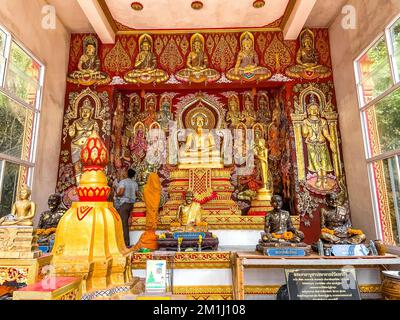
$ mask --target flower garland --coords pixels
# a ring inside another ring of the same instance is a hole
[[[282,234],[280,234],[272,233],[272,236],[277,239],[292,240],[294,236],[293,232],[288,231],[290,232],[286,232]]]

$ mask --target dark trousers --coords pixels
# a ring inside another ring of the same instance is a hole
[[[128,248],[130,246],[129,227],[129,218],[134,205],[133,203],[124,203],[119,207],[118,212],[121,218],[123,229],[124,238],[125,244]]]

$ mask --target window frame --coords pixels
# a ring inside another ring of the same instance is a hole
[[[400,189],[400,148],[384,152],[378,155],[373,155],[371,151],[370,139],[368,126],[366,118],[366,112],[394,92],[400,89],[400,61],[396,61],[394,50],[394,40],[391,33],[391,29],[398,23],[400,23],[400,13],[387,25],[383,31],[379,33],[377,37],[357,56],[353,63],[355,73],[356,89],[363,139],[365,156],[371,195],[373,209],[376,233],[381,240],[384,233],[379,205],[377,197],[378,189],[374,176],[374,163],[387,160],[394,158],[396,166],[396,171],[399,178],[397,187]],[[382,37],[384,37],[386,46],[388,53],[388,60],[391,73],[392,85],[379,95],[367,103],[365,101],[362,80],[362,73],[360,63],[360,59],[372,48],[379,42]],[[396,203],[395,208],[396,220],[398,231],[397,237],[400,238],[400,217],[399,210]]]
[[[43,103],[43,92],[46,69],[44,64],[12,34],[4,27],[0,24],[0,31],[5,33],[6,37],[4,52],[4,57],[5,61],[3,75],[0,79],[0,93],[17,104],[33,113],[33,117],[32,132],[29,156],[28,161],[2,153],[0,153],[0,160],[2,160],[0,167],[0,202],[1,202],[4,180],[6,163],[16,164],[17,165],[27,167],[27,179],[26,184],[30,187],[32,187],[37,155],[37,150],[39,129],[42,103]],[[11,48],[13,43],[16,45],[36,63],[40,66],[39,72],[38,87],[36,93],[36,100],[34,105],[31,105],[8,90],[7,91],[6,83],[9,73]]]

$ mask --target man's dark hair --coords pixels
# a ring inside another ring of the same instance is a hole
[[[136,171],[132,169],[128,169],[128,178],[132,179],[133,178],[135,177],[136,173]]]

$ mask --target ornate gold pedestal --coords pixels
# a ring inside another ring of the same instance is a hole
[[[166,224],[171,222],[176,216],[179,205],[184,202],[186,191],[191,190],[194,194],[195,201],[200,202],[204,213],[203,218],[210,224],[217,218],[221,217],[226,218],[232,216],[238,217],[242,214],[238,206],[232,198],[232,194],[234,189],[230,181],[232,169],[226,168],[197,168],[195,169],[176,169],[171,172],[170,180],[171,180],[168,190],[169,196],[169,201],[165,204],[161,213],[161,222]]]
[[[268,190],[259,190],[257,194],[257,195],[256,199],[251,202],[251,207],[248,213],[248,215],[253,216],[265,216],[267,212],[273,210],[273,207],[271,206],[272,192]]]
[[[73,203],[70,209],[61,220],[57,230],[55,243],[53,248],[55,272],[57,276],[82,277],[83,281],[83,292],[104,289],[111,285],[123,285],[130,280],[129,270],[127,261],[130,255],[130,251],[126,249],[124,244],[121,221],[115,209],[111,203],[97,202],[79,203]]]
[[[6,259],[0,258],[0,285],[5,285],[8,283],[13,283],[30,285],[42,280],[43,276],[42,271],[44,267],[50,265],[52,258],[52,254],[48,255],[45,255],[38,258],[30,259]]]
[[[19,226],[0,226],[0,258],[19,259],[32,259],[37,258],[41,256],[41,252],[42,251],[38,250],[37,237],[33,227]]]

